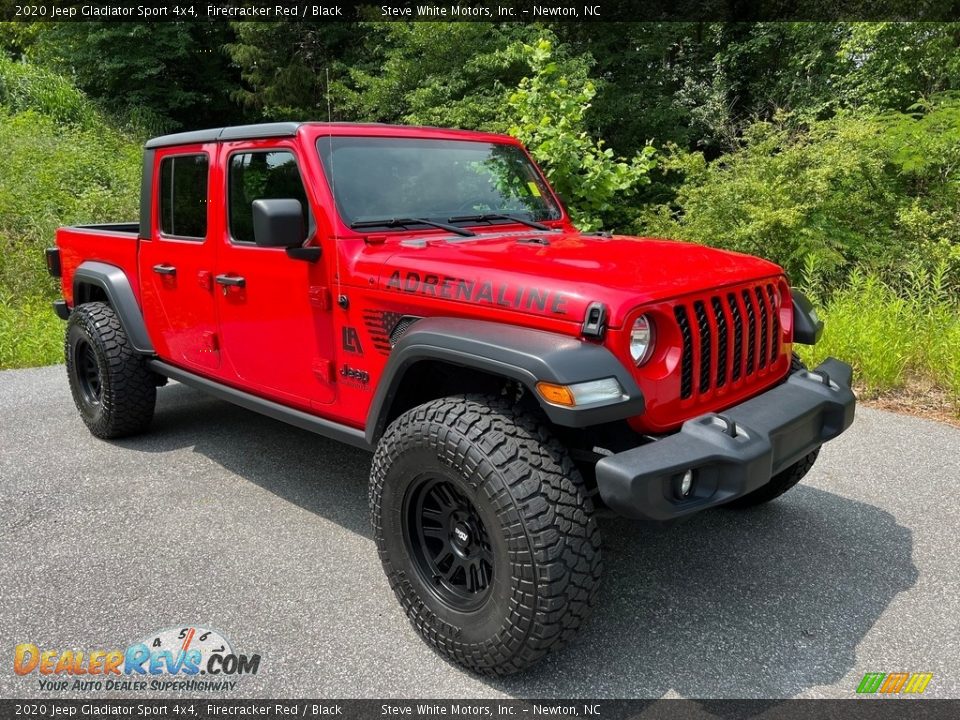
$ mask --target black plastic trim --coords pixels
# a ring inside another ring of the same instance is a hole
[[[133,221],[131,222],[119,222],[76,225],[67,226],[69,230],[74,231],[94,233],[109,233],[132,236],[131,239],[136,239],[139,232],[139,221]]]
[[[819,318],[813,305],[803,292],[796,288],[791,288],[791,293],[793,304],[794,327],[793,334],[794,342],[810,345],[816,344],[821,338],[824,328],[824,323]]]
[[[111,306],[118,315],[126,333],[136,351],[145,354],[154,354],[154,349],[146,329],[144,320],[129,280],[123,270],[119,267],[96,261],[84,261],[77,269],[73,277],[74,306],[83,302],[83,285],[90,285],[101,288],[106,294]]]
[[[150,360],[147,365],[156,373],[208,393],[216,397],[244,408],[340,442],[370,451],[372,447],[366,439],[362,430],[330,421],[223,384],[158,360]]]
[[[241,140],[258,139],[274,137],[290,137],[295,135],[302,123],[298,122],[275,122],[267,123],[232,126],[177,133],[160,136],[148,140],[145,145],[146,150],[161,147]]]
[[[392,351],[368,413],[366,437],[372,446],[385,430],[391,406],[402,384],[405,373],[419,361],[433,360],[475,369],[521,382],[538,400],[550,421],[558,425],[570,427],[587,427],[638,415],[644,412],[644,397],[627,368],[606,347],[565,335],[484,321],[455,318],[434,317],[420,320],[404,333]],[[553,405],[541,399],[535,388],[537,382],[542,381],[566,385],[615,376],[625,393],[619,400],[603,404],[572,408]]]
[[[152,216],[153,188],[152,184],[155,159],[155,151],[148,148],[144,150],[142,168],[139,211],[139,237],[150,239],[152,227]]]
[[[602,339],[606,333],[607,327],[607,309],[606,304],[596,301],[589,304],[586,310],[584,319],[581,330],[581,334],[585,337],[589,337],[595,339]]]
[[[71,310],[65,301],[61,299],[53,302],[52,304],[55,313],[60,319],[65,321],[69,319]]]
[[[850,365],[830,357],[813,371],[800,370],[790,375],[785,382],[753,398],[720,413],[711,413],[686,421],[679,432],[647,444],[599,460],[595,469],[598,490],[606,505],[625,517],[668,523],[745,495],[767,484],[774,475],[800,460],[821,445],[843,433],[853,423],[856,399],[850,388],[852,373]],[[676,488],[686,470],[694,470],[694,481],[689,497],[679,497]]]

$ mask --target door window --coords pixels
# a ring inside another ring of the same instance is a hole
[[[162,160],[160,170],[159,194],[160,228],[162,234],[178,238],[201,240],[205,239],[207,228],[207,202],[208,158],[206,154],[167,157]]]
[[[311,226],[305,189],[293,154],[288,151],[254,151],[235,154],[230,158],[229,173],[229,221],[231,240],[240,243],[254,243],[252,204],[256,199],[295,199],[300,201],[305,227]]]

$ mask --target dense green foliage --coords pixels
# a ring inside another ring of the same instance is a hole
[[[946,291],[942,274],[938,276],[921,269],[913,275],[914,282],[894,287],[875,276],[855,271],[843,286],[817,299],[826,325],[823,340],[813,347],[800,346],[801,355],[811,366],[830,356],[843,358],[854,366],[855,376],[869,397],[882,392],[900,388],[912,381],[923,385],[940,385],[953,399],[955,409],[960,403],[960,329],[960,303]]]
[[[116,130],[89,99],[64,79],[44,70],[0,58],[0,177],[0,367],[41,364],[58,360],[63,326],[51,312],[49,302],[56,292],[56,285],[46,272],[41,251],[50,245],[57,227],[64,224],[99,222],[135,217],[139,188],[140,143],[121,130]]]
[[[938,96],[932,103],[909,114],[897,112],[875,115],[842,113],[830,119],[793,127],[788,119],[756,123],[745,130],[739,149],[708,163],[701,153],[689,153],[675,148],[664,159],[663,168],[682,174],[683,180],[672,203],[648,209],[644,228],[652,233],[681,238],[771,257],[784,265],[795,278],[806,264],[815,262],[826,284],[837,285],[854,266],[893,277],[910,261],[931,267],[946,262],[955,277],[960,269],[960,99]]]
[[[881,392],[923,375],[960,397],[957,362],[960,279],[960,23],[650,23],[620,24],[358,23],[116,24],[112,23],[0,24],[0,315],[0,366],[52,361],[58,353],[58,322],[45,313],[53,289],[38,256],[58,224],[128,218],[136,210],[138,143],[147,133],[244,121],[307,119],[416,123],[511,132],[528,145],[582,227],[671,236],[770,257],[818,297],[829,325],[825,341],[807,355],[812,359],[829,352],[854,361],[867,388]]]
[[[648,172],[656,166],[653,147],[647,145],[630,160],[616,157],[612,149],[604,147],[604,141],[590,136],[583,119],[596,92],[593,82],[588,79],[583,64],[564,72],[554,56],[552,43],[541,38],[533,45],[521,44],[517,49],[529,66],[529,76],[521,79],[516,90],[508,96],[503,114],[509,121],[508,132],[525,143],[542,166],[555,189],[569,206],[574,222],[583,230],[597,230],[606,222],[626,222],[631,214],[631,199],[639,187],[649,183]]]

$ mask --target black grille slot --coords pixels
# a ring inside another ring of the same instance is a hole
[[[732,373],[732,380],[736,381],[740,378],[743,356],[742,357],[743,326],[742,317],[739,309],[739,305],[734,294],[730,293],[727,297],[728,305],[732,316],[734,335],[734,353]]]
[[[727,370],[728,330],[726,317],[721,300],[717,297],[712,297],[711,302],[718,334],[718,352],[716,366],[716,387],[722,387],[726,384]]]
[[[699,392],[704,393],[710,388],[711,362],[712,364],[711,351],[711,332],[707,317],[706,311],[702,301],[696,301],[694,304],[694,310],[698,326],[700,337],[700,363]]]
[[[755,293],[760,314],[761,324],[761,328],[759,366],[760,369],[766,367],[768,356],[768,314],[764,295],[760,287],[755,287]]]
[[[753,374],[755,363],[756,333],[756,320],[754,307],[749,290],[742,290],[742,296],[746,310],[748,322],[748,343],[746,373],[748,375]]]
[[[685,307],[678,305],[673,308],[682,339],[681,374],[681,399],[688,399],[692,393],[692,366],[693,346],[691,330]]]
[[[778,357],[780,352],[780,337],[779,314],[776,299],[775,291],[772,285],[767,285],[767,291],[770,302],[771,313],[772,331],[773,337],[770,358],[770,362],[774,363]]]

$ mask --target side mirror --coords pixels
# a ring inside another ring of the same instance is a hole
[[[264,247],[297,248],[303,245],[307,235],[300,201],[295,199],[268,198],[255,200],[252,204],[254,238],[257,246]]]

